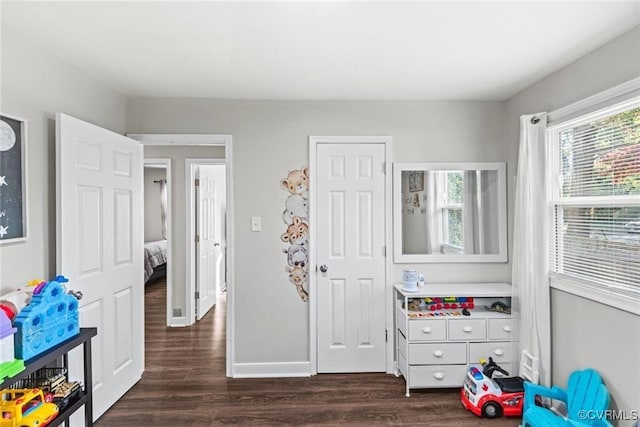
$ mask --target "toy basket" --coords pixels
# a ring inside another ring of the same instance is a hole
[[[72,382],[68,382],[67,377],[68,370],[62,366],[57,368],[42,368],[31,374],[26,378],[16,382],[11,388],[23,388],[27,389],[34,388],[39,388],[46,394],[52,394],[53,402],[62,410],[77,399],[82,391],[82,387],[80,383],[76,381]]]
[[[11,388],[38,388],[47,393],[53,393],[56,388],[67,381],[67,374],[68,370],[63,367],[58,368],[42,368],[31,374],[26,378],[16,382]]]

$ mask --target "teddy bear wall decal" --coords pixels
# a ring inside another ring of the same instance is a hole
[[[280,187],[290,194],[285,202],[285,209],[282,214],[283,221],[287,227],[285,232],[281,236],[281,241],[290,245],[282,250],[286,257],[287,264],[286,269],[291,283],[295,285],[298,294],[305,303],[308,299],[308,294],[306,290],[308,271],[308,236],[309,230],[308,219],[309,215],[308,208],[308,192],[309,186],[308,167],[297,170],[291,170],[286,177],[281,180]]]

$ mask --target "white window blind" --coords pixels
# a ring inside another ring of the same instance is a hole
[[[552,275],[559,280],[578,281],[603,291],[620,294],[640,301],[640,103],[637,99],[625,104],[603,110],[549,128],[551,188],[553,218],[551,258]]]

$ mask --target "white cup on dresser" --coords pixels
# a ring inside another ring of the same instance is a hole
[[[403,290],[409,292],[417,292],[418,276],[418,272],[414,269],[403,269]]]

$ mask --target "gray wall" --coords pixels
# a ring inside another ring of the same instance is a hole
[[[30,280],[35,278],[50,279],[56,274],[55,247],[55,113],[62,112],[122,134],[125,128],[125,99],[121,94],[78,72],[49,53],[34,46],[27,40],[9,31],[6,27],[2,25],[1,54],[1,112],[27,120],[27,159],[28,241],[0,246],[0,281],[3,293],[7,290],[23,286]]]
[[[280,237],[285,228],[281,216],[287,195],[280,187],[280,181],[289,171],[308,164],[308,135],[392,135],[394,139],[394,160],[399,161],[506,161],[506,152],[503,141],[504,102],[334,102],[220,101],[201,99],[130,99],[127,103],[127,133],[208,133],[229,134],[233,136],[233,171],[235,222],[235,292],[236,326],[236,363],[300,362],[309,360],[309,341],[308,305],[300,300],[285,271],[286,262]],[[435,281],[510,280],[510,266],[505,264],[454,266],[444,265],[417,266]],[[250,232],[250,216],[262,216],[262,232]],[[394,266],[394,277],[400,281],[402,265]],[[179,162],[173,162],[174,176],[180,177]],[[145,147],[145,156],[150,156],[151,147]],[[180,294],[180,284],[176,284],[175,291]],[[179,199],[173,205],[182,206]]]
[[[166,179],[166,170],[162,168],[152,167],[144,167],[144,242],[162,240],[161,199],[160,184],[154,181]]]
[[[619,310],[557,290],[551,290],[552,310],[552,383],[564,385],[572,370],[592,366],[602,374],[612,395],[612,408],[630,411],[639,409],[640,395],[640,372],[638,365],[640,350],[640,316]],[[634,78],[640,76],[640,26],[521,92],[507,101],[506,138],[510,164],[517,164],[520,115],[545,111],[549,112]],[[517,171],[513,167],[508,173],[513,176]],[[619,425],[632,425],[629,421]],[[512,190],[508,199],[513,200]]]

